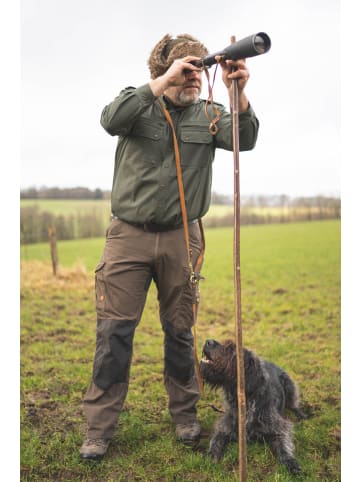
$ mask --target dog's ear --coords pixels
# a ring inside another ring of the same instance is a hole
[[[229,360],[234,361],[235,358],[235,364],[236,362],[236,344],[232,341],[226,341],[224,345],[226,351],[227,357]]]

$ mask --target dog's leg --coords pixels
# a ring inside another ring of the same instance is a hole
[[[301,473],[301,469],[294,455],[294,445],[292,437],[292,423],[277,415],[273,415],[272,422],[273,420],[272,426],[273,432],[265,435],[265,439],[269,444],[272,451],[281,463],[285,465],[290,473],[295,475]]]
[[[294,456],[294,448],[293,443],[289,434],[278,435],[272,436],[269,442],[271,449],[276,457],[278,458],[279,462],[286,466],[286,467],[291,474],[297,474],[301,473],[301,468]]]
[[[209,454],[214,461],[219,461],[223,456],[226,447],[231,440],[237,439],[237,424],[236,419],[231,412],[232,411],[227,411],[224,415],[218,422],[213,436],[210,441]]]

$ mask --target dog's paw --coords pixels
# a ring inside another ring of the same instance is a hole
[[[208,453],[209,457],[215,462],[219,462],[221,460],[222,456],[223,455],[213,450],[209,450]]]
[[[221,445],[214,443],[210,443],[210,448],[209,446],[208,454],[210,457],[214,462],[218,462],[222,459],[224,452],[224,447],[221,446]]]
[[[301,420],[305,420],[306,419],[310,417],[306,414],[300,409],[293,409],[293,411],[299,421]]]
[[[294,459],[288,459],[285,464],[289,472],[293,475],[298,475],[302,473],[302,470],[300,466],[296,460]]]

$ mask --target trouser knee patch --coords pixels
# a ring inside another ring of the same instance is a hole
[[[180,332],[174,329],[170,323],[167,323],[164,328],[165,334],[165,373],[170,376],[182,382],[188,382],[194,375],[193,336],[191,330],[182,331]]]
[[[96,385],[106,391],[113,383],[122,383],[127,382],[128,378],[132,354],[133,339],[136,323],[132,320],[123,321],[117,320],[98,320],[96,349],[93,372],[93,380]]]

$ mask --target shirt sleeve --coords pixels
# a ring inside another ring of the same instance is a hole
[[[259,127],[259,122],[251,105],[249,104],[247,111],[239,114],[239,143],[240,151],[245,151],[253,149],[255,146],[257,139]],[[216,143],[217,147],[227,150],[232,150],[233,148],[232,115],[224,109],[221,113],[219,124],[218,122],[219,131],[216,135]]]
[[[120,93],[111,103],[104,107],[101,116],[100,122],[103,128],[111,135],[127,135],[130,131],[137,118],[152,104],[158,99],[153,94],[149,85],[150,84],[146,84],[138,88],[132,87],[128,87],[120,92]]]

